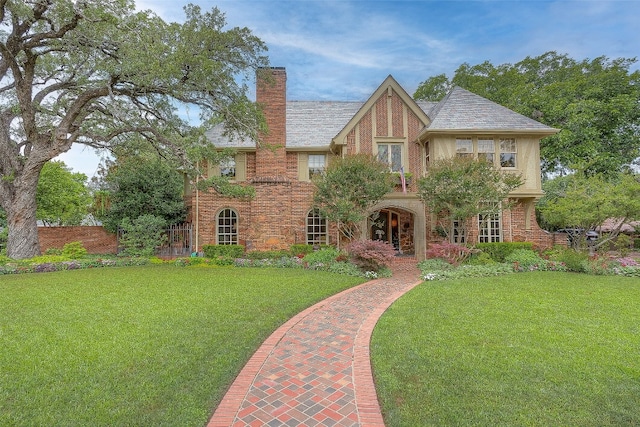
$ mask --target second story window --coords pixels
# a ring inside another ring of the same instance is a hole
[[[229,157],[224,159],[220,163],[220,175],[227,178],[231,179],[235,179],[236,175],[236,162],[234,157]]]
[[[324,171],[326,166],[326,156],[323,154],[308,154],[308,159],[309,179],[317,175],[321,175]]]
[[[500,139],[500,166],[504,168],[514,168],[517,166],[516,161],[516,157],[517,153],[516,148],[516,142],[514,138]]]
[[[485,160],[493,165],[495,156],[495,146],[493,138],[478,138],[478,160]]]
[[[474,155],[473,142],[471,138],[456,138],[456,156],[463,157],[473,157]]]
[[[378,159],[380,162],[388,164],[391,172],[400,172],[402,167],[402,144],[378,144]]]

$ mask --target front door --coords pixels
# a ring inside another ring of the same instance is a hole
[[[399,216],[397,213],[390,210],[382,210],[371,216],[371,224],[370,234],[372,240],[381,240],[393,245],[396,250],[400,250],[399,229]]]

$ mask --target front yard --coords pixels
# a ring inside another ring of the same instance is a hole
[[[114,267],[32,274],[14,274],[0,277],[0,425],[23,426],[65,425],[86,426],[200,426],[205,424],[229,385],[247,360],[270,333],[296,313],[326,297],[363,281],[359,278],[302,269],[208,268],[186,268],[167,265],[140,267]]]
[[[387,426],[459,426],[463,425],[600,426],[640,425],[640,278],[551,272],[534,272],[490,277],[426,282],[401,298],[381,318],[374,332],[371,348],[374,375]]]

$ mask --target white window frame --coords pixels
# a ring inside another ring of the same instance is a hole
[[[225,245],[238,244],[238,214],[234,209],[226,208],[220,211],[216,216],[216,243],[219,245]]]
[[[467,137],[458,137],[455,142],[456,156],[461,157],[475,157],[474,152],[474,146],[472,137],[465,138]]]
[[[230,156],[221,160],[219,166],[220,176],[228,178],[231,180],[235,180],[236,176],[236,170],[237,166],[235,156]]]

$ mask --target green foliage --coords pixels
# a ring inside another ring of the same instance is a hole
[[[600,175],[592,176],[577,173],[547,181],[543,186],[545,195],[536,206],[543,226],[552,230],[561,229],[595,230],[607,220],[616,218],[620,225],[605,238],[598,241],[596,246],[603,245],[617,236],[623,223],[640,219],[640,176],[628,173],[605,177]],[[582,250],[586,248],[585,233],[577,233],[572,242],[572,248]]]
[[[81,241],[74,241],[76,242],[71,242],[64,245],[61,252],[61,255],[66,257],[70,259],[79,259],[84,257],[88,254]]]
[[[614,245],[615,250],[619,252],[620,256],[624,257],[628,255],[632,246],[632,241],[631,237],[625,234],[618,234],[616,239]]]
[[[480,250],[483,253],[488,254],[490,258],[496,262],[505,262],[506,258],[514,251],[519,250],[533,250],[533,244],[529,242],[494,242],[490,243],[479,243],[475,245],[475,248]]]
[[[290,257],[291,253],[287,250],[268,250],[264,251],[250,251],[245,253],[244,257],[248,259],[279,259],[285,257]]]
[[[245,247],[242,245],[203,245],[202,249],[206,258],[214,258],[223,257],[234,258],[238,258],[243,256],[245,252]]]
[[[518,249],[513,251],[506,257],[505,262],[514,265],[514,271],[523,271],[546,270],[546,261],[535,251],[527,249]]]
[[[547,256],[549,260],[555,261],[564,264],[568,271],[577,272],[586,272],[588,267],[589,259],[589,255],[581,251],[579,251],[569,248],[563,248],[559,247],[554,249],[553,251],[545,252],[543,255]]]
[[[36,200],[37,206],[36,217],[47,225],[56,225],[61,226],[80,225],[87,214],[91,199],[89,191],[85,184],[87,177],[81,173],[74,173],[61,161],[48,161],[41,170],[36,192]]]
[[[425,256],[430,259],[441,259],[453,265],[459,265],[471,256],[472,252],[469,248],[465,246],[447,242],[443,242],[439,243],[430,243]]]
[[[360,224],[366,217],[368,210],[386,194],[393,190],[394,184],[388,165],[382,163],[372,156],[361,154],[332,159],[324,174],[313,180],[316,186],[314,197],[314,203],[325,218],[337,224],[342,234],[349,239],[353,239],[361,235]]]
[[[173,224],[183,222],[186,215],[186,208],[182,197],[184,185],[181,175],[170,164],[159,159],[127,158],[110,169],[106,179],[112,189],[109,210],[105,216],[104,225],[109,231],[115,231],[125,217],[134,220],[143,215],[152,215],[163,219],[166,224]]]
[[[499,212],[505,206],[501,204],[507,197],[510,192],[523,184],[521,175],[499,170],[488,162],[458,156],[450,158],[437,160],[429,167],[429,174],[418,181],[419,196],[431,211],[438,214],[439,225],[447,232],[450,240],[454,238],[453,225],[455,220],[459,220],[460,228],[464,229],[468,219],[481,213],[487,214]]]
[[[536,57],[528,57],[518,63],[495,66],[487,61],[473,66],[465,63],[460,66],[451,80],[442,75],[432,77],[421,84],[414,95],[416,99],[438,100],[450,87],[459,86],[550,126],[561,130],[558,134],[543,139],[541,146],[544,173],[563,172],[569,169],[581,169],[589,174],[600,173],[606,174],[619,172],[637,158],[640,147],[640,135],[637,131],[640,121],[640,71],[630,71],[637,60],[633,58],[610,59],[604,56],[592,59],[576,60],[552,51]]]
[[[167,224],[163,218],[152,215],[141,215],[132,221],[127,216],[121,221],[120,226],[123,232],[119,242],[123,249],[122,254],[126,256],[152,256],[157,248],[165,242],[167,237],[164,233],[164,229]]]
[[[291,255],[296,256],[300,256],[304,257],[304,255],[306,255],[312,252],[314,248],[313,245],[301,244],[294,244],[296,245],[291,245],[290,250]]]
[[[254,78],[256,72],[268,66],[265,44],[246,28],[227,27],[224,15],[217,7],[205,12],[198,6],[186,5],[184,17],[176,17],[177,22],[166,22],[150,10],[136,10],[133,1],[58,0],[45,2],[0,1],[0,50],[3,56],[0,71],[0,114],[4,119],[2,128],[0,174],[3,180],[0,190],[1,207],[17,219],[35,217],[37,177],[46,160],[65,152],[78,143],[109,150],[135,153],[138,141],[146,141],[160,157],[168,159],[190,177],[196,176],[197,162],[213,149],[203,133],[214,124],[221,123],[227,134],[256,140],[260,132],[266,130],[260,106],[249,98],[247,80]],[[21,229],[20,243],[9,240],[9,254],[17,258],[29,258],[37,253],[37,229],[34,221],[10,224]],[[113,231],[125,215],[134,220],[139,214],[121,212],[108,223]],[[193,117],[185,117],[181,111],[197,111],[199,127],[192,126]],[[143,213],[161,216],[173,223],[156,205]],[[123,201],[118,201],[113,208],[120,209]]]
[[[327,247],[316,251],[312,252],[306,255],[302,260],[306,263],[311,267],[318,264],[327,265],[335,263],[341,252],[335,248],[331,247]]]
[[[468,261],[466,262],[470,265],[488,265],[496,263],[496,261],[492,259],[490,255],[487,253],[481,251],[477,251],[479,252],[472,254]]]

